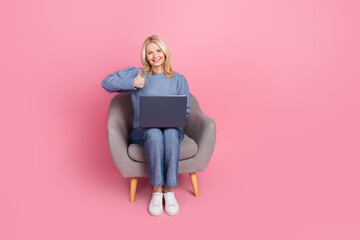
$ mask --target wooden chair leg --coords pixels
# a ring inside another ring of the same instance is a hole
[[[135,199],[136,190],[137,186],[137,180],[139,179],[135,178],[131,178],[130,181],[130,202],[133,203]]]
[[[197,180],[196,173],[190,173],[190,176],[192,184],[194,191],[195,197],[198,197],[199,196],[198,189],[198,185]]]

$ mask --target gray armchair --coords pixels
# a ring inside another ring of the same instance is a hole
[[[148,175],[144,148],[136,144],[129,144],[129,135],[132,129],[133,117],[133,109],[131,99],[131,93],[119,93],[115,95],[110,104],[109,109],[107,129],[107,137],[111,155],[114,162],[123,177],[130,178],[130,202],[134,202],[138,177],[147,177]],[[198,198],[198,188],[196,172],[204,171],[207,166],[214,151],[216,136],[216,128],[215,121],[202,112],[198,102],[194,96],[190,93],[191,112],[187,119],[185,130],[185,136],[181,144],[180,157],[178,173],[180,174],[189,173],[194,191],[194,195]]]

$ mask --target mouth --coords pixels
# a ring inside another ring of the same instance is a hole
[[[157,58],[159,59],[155,59],[151,60],[155,63],[158,63],[161,59],[162,58]]]

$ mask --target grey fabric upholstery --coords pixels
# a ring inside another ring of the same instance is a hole
[[[131,93],[117,93],[110,103],[107,128],[107,135],[110,152],[114,162],[123,177],[144,177],[148,176],[146,161],[143,147],[133,144],[129,145],[129,134],[132,129],[133,115],[133,109],[131,101]],[[216,128],[215,121],[203,113],[200,108],[199,104],[194,96],[190,93],[191,112],[187,119],[185,130],[185,137],[182,143],[180,156],[179,169],[178,174],[189,173],[194,173],[200,171],[204,171],[207,166],[214,151],[216,136]]]

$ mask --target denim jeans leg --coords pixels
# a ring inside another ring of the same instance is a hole
[[[143,141],[144,135],[147,130],[148,129],[140,128],[136,128],[138,129],[133,129],[130,134],[129,139],[130,137],[130,143],[135,143],[139,145],[144,147],[144,145]]]
[[[180,151],[180,146],[181,142],[184,137],[184,132],[183,128],[167,128],[163,130],[164,138],[164,149],[165,153],[164,158],[164,170],[165,182],[165,186],[170,187],[176,187],[178,183],[178,171]]]
[[[164,172],[163,168],[164,168],[163,164],[164,158],[164,137],[162,131],[158,128],[151,128],[146,130],[143,137],[143,141],[145,149],[148,171],[150,178],[150,183],[155,186],[162,186],[164,183]]]

